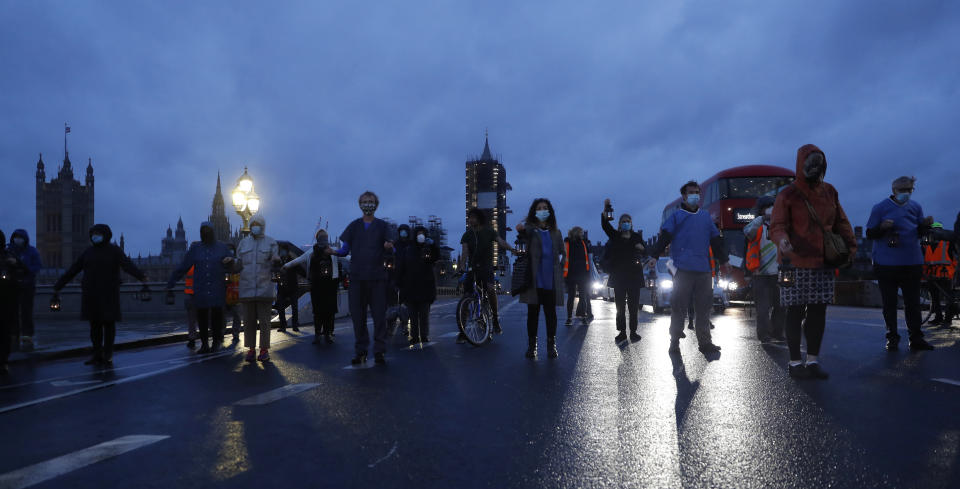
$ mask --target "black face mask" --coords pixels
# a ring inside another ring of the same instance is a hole
[[[200,229],[201,241],[205,244],[212,244],[215,240],[215,236],[213,230],[209,228],[205,227]]]

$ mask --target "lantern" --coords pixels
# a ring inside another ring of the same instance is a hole
[[[796,269],[791,264],[789,258],[784,258],[778,274],[778,285],[781,287],[793,287],[796,283]]]
[[[518,237],[515,242],[515,248],[517,253],[520,254],[526,253],[527,249],[527,247],[526,242]]]
[[[611,204],[606,204],[605,207],[603,214],[605,219],[608,221],[613,221],[614,219],[614,212],[613,208]]]
[[[330,262],[324,261],[319,264],[319,270],[320,278],[324,279],[328,279],[332,278],[332,263]]]
[[[433,246],[423,246],[421,253],[422,261],[429,262],[434,260]]]
[[[887,246],[891,248],[897,248],[899,245],[899,234],[895,232],[890,232],[887,239]]]
[[[54,293],[50,301],[49,308],[51,312],[59,312],[61,309],[61,301],[60,297],[58,293]]]
[[[393,271],[396,265],[395,261],[395,257],[392,255],[385,255],[383,261],[383,266],[386,271]]]

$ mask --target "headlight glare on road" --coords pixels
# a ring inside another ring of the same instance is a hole
[[[600,290],[602,288],[602,284],[599,282],[594,282],[592,285],[593,290],[596,291]]]

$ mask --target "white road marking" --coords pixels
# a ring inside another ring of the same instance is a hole
[[[934,378],[933,381],[944,383],[952,385],[960,386],[960,381],[950,379],[942,378]]]
[[[292,384],[244,399],[235,403],[235,405],[244,406],[264,405],[318,387],[319,383],[303,383],[301,384]]]
[[[450,338],[458,336],[460,333],[459,331],[455,331],[453,332],[448,333],[441,335],[439,335],[438,338]]]
[[[371,464],[368,464],[368,468],[372,468],[389,458],[396,453],[397,449],[397,442],[395,442],[393,446],[389,452],[383,457],[379,459]]]
[[[76,452],[0,475],[0,488],[19,489],[29,487],[93,464],[160,441],[170,437],[162,435],[129,435],[80,450]]]
[[[58,387],[76,386],[83,385],[98,384],[104,382],[101,380],[79,381],[61,380],[51,382],[51,385]]]

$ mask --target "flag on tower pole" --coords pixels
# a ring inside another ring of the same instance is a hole
[[[65,122],[65,134],[69,134],[71,132],[71,128]]]

